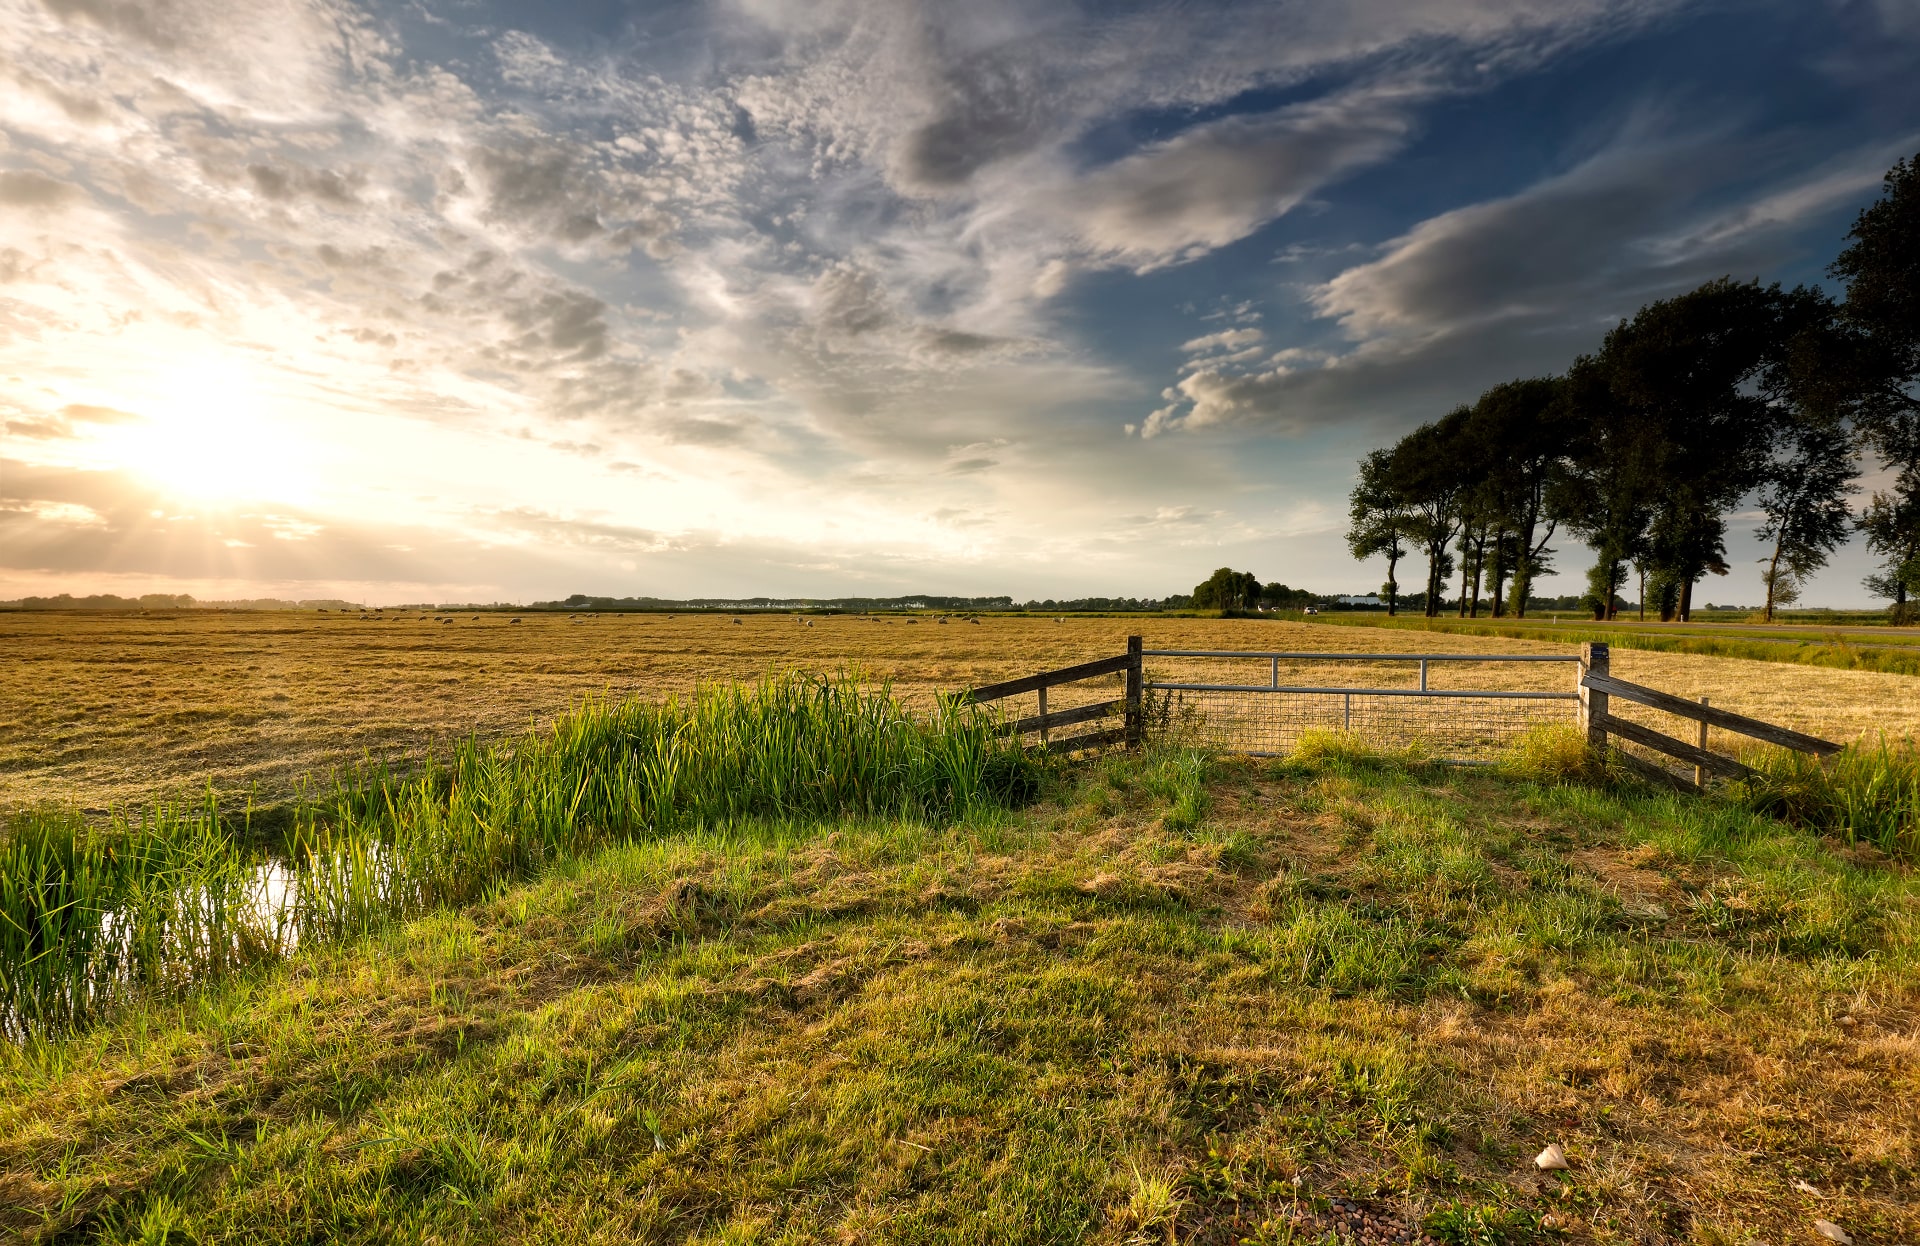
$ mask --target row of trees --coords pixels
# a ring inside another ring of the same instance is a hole
[[[1760,513],[1767,615],[1798,598],[1805,581],[1857,529],[1883,564],[1866,586],[1891,600],[1897,621],[1910,621],[1909,598],[1920,592],[1920,156],[1893,167],[1881,198],[1859,215],[1830,271],[1847,289],[1840,303],[1816,289],[1719,280],[1642,308],[1560,376],[1510,381],[1362,459],[1350,503],[1349,548],[1356,558],[1386,557],[1388,608],[1397,610],[1399,561],[1413,553],[1425,558],[1425,612],[1435,615],[1458,571],[1460,614],[1477,614],[1486,588],[1493,613],[1524,616],[1536,580],[1553,570],[1555,536],[1570,533],[1594,552],[1585,601],[1598,617],[1612,617],[1632,577],[1663,620],[1689,618],[1695,584],[1707,573],[1726,574],[1726,518],[1750,498]],[[1851,505],[1863,452],[1883,463],[1893,478],[1857,515]]]

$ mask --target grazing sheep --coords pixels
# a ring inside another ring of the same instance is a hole
[[[517,617],[509,620],[510,624],[517,625],[523,621]]]

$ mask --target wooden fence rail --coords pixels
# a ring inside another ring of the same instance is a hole
[[[1049,751],[1068,752],[1120,744],[1133,748],[1141,743],[1144,735],[1142,637],[1130,636],[1127,653],[959,692],[955,700],[962,704],[984,704],[1031,692],[1038,693],[1038,714],[1003,723],[999,729],[1003,734],[1039,733],[1043,747]],[[1121,672],[1126,673],[1126,692],[1121,698],[1050,712],[1047,705],[1049,688]],[[1049,738],[1053,728],[1098,721],[1118,713],[1124,717],[1122,726],[1058,739]]]
[[[1701,788],[1707,774],[1736,779],[1756,774],[1749,766],[1706,749],[1708,726],[1714,726],[1789,749],[1823,757],[1842,751],[1842,745],[1763,721],[1610,676],[1610,650],[1604,642],[1583,644],[1578,688],[1581,713],[1589,744],[1604,751],[1609,736],[1642,745],[1695,767],[1693,784],[1663,767],[1623,751],[1617,754],[1629,767],[1647,777],[1681,787]],[[1613,696],[1701,723],[1698,744],[1693,744],[1612,714],[1608,707]]]

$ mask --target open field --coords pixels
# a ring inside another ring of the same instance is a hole
[[[1300,1243],[1321,1241],[1330,1196],[1358,1197],[1390,1229],[1420,1224],[1445,1243],[1811,1241],[1814,1217],[1839,1222],[1864,1246],[1920,1241],[1920,882],[1870,852],[1848,852],[1720,804],[1373,761],[1333,749],[1281,763],[1214,762],[1180,753],[1117,757],[1063,774],[1038,806],[939,826],[872,821],[691,830],[565,863],[545,878],[230,982],[176,1006],[137,1007],[78,1039],[0,1051],[0,1229],[30,1241]],[[1553,1141],[1571,1157],[1566,1174],[1535,1173],[1530,1157]]]
[[[985,616],[977,623],[825,615],[806,625],[786,616],[607,615],[581,617],[464,615],[444,625],[412,615],[377,624],[338,614],[183,612],[157,615],[0,613],[0,811],[53,801],[97,810],[192,794],[209,781],[227,793],[255,791],[265,804],[283,800],[302,776],[319,775],[362,756],[411,757],[470,733],[490,738],[550,719],[581,698],[602,691],[654,695],[687,690],[704,678],[756,678],[773,667],[864,667],[925,704],[938,692],[1118,652],[1130,632],[1144,633],[1149,647],[1347,651],[1572,652],[1551,641],[1253,620],[1142,617],[1042,619]],[[1835,739],[1920,730],[1920,677],[1618,648],[1612,665],[1619,676]],[[1478,687],[1549,676],[1488,667],[1471,676]],[[1383,682],[1408,678],[1405,668],[1394,672],[1315,671],[1316,681],[1342,675]]]
[[[1569,615],[1530,615],[1527,619],[1443,616],[1431,619],[1405,614],[1393,618],[1378,612],[1331,613],[1318,616],[1318,621],[1328,625],[1375,629],[1549,640],[1561,643],[1584,640],[1607,641],[1617,647],[1920,676],[1920,631],[1888,627],[1844,627],[1783,622],[1771,625],[1728,622],[1663,623],[1624,618],[1606,623]]]

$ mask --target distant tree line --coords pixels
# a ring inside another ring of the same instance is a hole
[[[1829,272],[1846,287],[1838,303],[1819,290],[1721,279],[1640,309],[1561,375],[1506,382],[1362,459],[1350,502],[1349,549],[1357,559],[1385,556],[1389,575],[1381,590],[1392,613],[1408,595],[1436,615],[1458,576],[1458,613],[1477,616],[1484,596],[1493,615],[1526,615],[1537,580],[1554,569],[1556,536],[1571,535],[1594,553],[1583,603],[1598,619],[1615,616],[1631,583],[1662,620],[1689,619],[1695,586],[1706,573],[1725,575],[1727,517],[1750,499],[1759,513],[1766,616],[1798,600],[1806,580],[1855,531],[1882,562],[1865,586],[1890,601],[1896,622],[1913,621],[1912,599],[1920,592],[1920,159],[1919,155],[1888,172],[1882,197],[1859,214]],[[1863,453],[1883,464],[1892,479],[1856,514],[1851,506]],[[1399,564],[1411,555],[1423,560],[1426,577],[1418,592],[1403,595]]]
[[[94,610],[121,611],[171,609],[235,609],[239,610],[358,609],[355,605],[339,599],[323,599],[295,600],[263,598],[204,601],[185,594],[149,593],[134,598],[110,594],[93,594],[78,597],[65,593],[54,596],[30,596],[11,602],[0,602],[0,607],[27,610]]]

